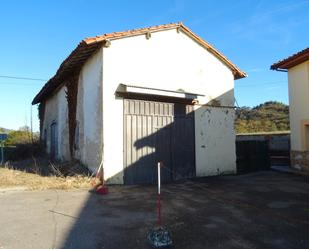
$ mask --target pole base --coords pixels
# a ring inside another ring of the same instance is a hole
[[[108,189],[107,185],[101,185],[96,188],[96,193],[99,194],[104,195],[108,194]]]
[[[147,236],[147,238],[150,244],[153,248],[170,248],[172,245],[172,241],[170,232],[165,228],[160,226],[150,230]]]

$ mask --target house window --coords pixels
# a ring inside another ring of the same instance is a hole
[[[77,120],[75,129],[74,144],[74,149],[77,150],[79,149],[79,123]]]

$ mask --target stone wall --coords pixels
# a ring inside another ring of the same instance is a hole
[[[309,172],[309,151],[291,151],[291,167],[298,170],[303,171]]]

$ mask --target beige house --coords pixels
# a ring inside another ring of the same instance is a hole
[[[126,184],[152,183],[156,181],[156,163],[162,160],[165,166],[162,172],[163,183],[183,178],[222,174],[236,173],[235,135],[234,128],[234,81],[247,75],[211,45],[195,34],[187,27],[181,23],[176,23],[101,35],[83,40],[60,66],[54,77],[49,80],[33,100],[33,104],[39,104],[41,139],[45,141],[46,150],[53,158],[65,161],[74,159],[79,161],[95,172],[99,165],[103,165],[105,178],[109,183]]]
[[[307,48],[291,56],[272,65],[270,69],[279,71],[288,72],[289,98],[290,117],[291,139],[291,166],[296,169],[304,171],[309,171],[309,48]]]

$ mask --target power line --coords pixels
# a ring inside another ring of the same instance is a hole
[[[7,82],[0,82],[0,85],[8,85],[23,86],[27,86],[38,87],[42,87],[38,84],[22,83],[14,82],[9,82],[11,83]]]
[[[6,75],[0,75],[0,78],[7,78],[12,79],[25,80],[40,81],[48,81],[45,79],[34,78],[26,77],[10,76]]]

